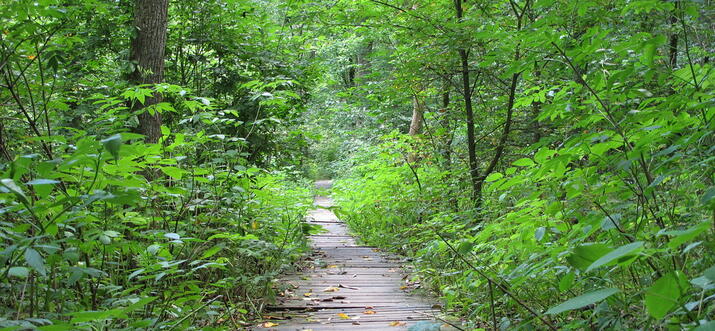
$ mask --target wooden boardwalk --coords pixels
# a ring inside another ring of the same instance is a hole
[[[310,212],[309,222],[323,226],[326,232],[311,237],[313,252],[311,257],[314,266],[298,274],[285,276],[283,280],[288,284],[289,289],[274,307],[270,308],[268,314],[275,319],[254,328],[255,330],[407,330],[411,326],[419,323],[420,330],[440,330],[440,322],[429,322],[438,311],[431,301],[410,293],[411,287],[398,259],[394,257],[380,252],[375,248],[357,245],[355,239],[349,235],[346,225],[338,219],[331,210],[320,208],[332,206],[331,198],[318,196],[315,200],[316,209]],[[317,182],[318,187],[330,186],[328,181]]]

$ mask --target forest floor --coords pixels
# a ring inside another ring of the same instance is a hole
[[[255,330],[414,330],[445,330],[448,325],[434,321],[439,307],[430,299],[413,292],[416,284],[411,284],[400,259],[372,247],[358,245],[354,237],[349,234],[347,227],[329,208],[334,204],[331,198],[317,195],[314,202],[316,208],[310,212],[308,222],[324,227],[325,231],[310,238],[313,250],[308,260],[309,266],[297,274],[285,275],[281,282],[288,287],[276,305],[268,309],[271,320],[258,326]],[[320,189],[330,188],[331,181],[318,181],[315,185]]]

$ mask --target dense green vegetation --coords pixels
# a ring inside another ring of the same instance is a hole
[[[365,242],[409,257],[417,270],[411,277],[445,302],[445,312],[463,318],[463,329],[712,329],[715,324],[715,72],[713,65],[715,4],[706,0],[526,0],[474,1],[310,0],[288,1],[244,0],[175,1],[161,0],[3,0],[0,15],[0,328],[54,330],[77,329],[237,329],[251,324],[280,289],[274,278],[297,263],[306,251],[306,236],[318,230],[302,221],[311,202],[311,179],[335,178],[336,211]]]

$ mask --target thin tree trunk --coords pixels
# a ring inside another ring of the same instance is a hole
[[[462,86],[464,97],[465,108],[467,120],[467,134],[468,156],[468,160],[472,189],[472,199],[475,207],[479,208],[481,205],[481,190],[479,186],[479,172],[476,155],[475,135],[473,107],[471,98],[472,94],[467,50],[461,47],[458,52],[461,62]],[[462,0],[455,0],[455,5],[457,20],[461,22],[463,15]]]
[[[678,31],[672,31],[670,36],[669,45],[669,62],[671,69],[675,69],[677,65],[678,42],[679,40]],[[677,21],[677,12],[679,8],[679,1],[675,1],[675,8],[669,21],[671,29],[676,29]]]
[[[130,82],[137,84],[154,84],[163,82],[165,48],[167,33],[168,0],[135,0],[134,25],[136,29],[136,37],[132,40],[130,58],[136,67],[129,77]],[[147,143],[157,143],[161,135],[161,115],[157,112],[150,113],[144,110],[139,116],[139,123],[138,132],[144,135]],[[135,103],[133,107],[135,111],[161,102],[161,96],[157,94],[145,100],[144,104]]]

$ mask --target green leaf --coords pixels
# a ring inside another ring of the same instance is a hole
[[[8,275],[11,277],[21,278],[24,279],[28,277],[29,275],[29,269],[25,267],[11,267],[9,270]]]
[[[605,299],[614,294],[619,292],[619,290],[614,288],[607,288],[590,292],[568,300],[560,304],[549,309],[545,314],[558,314],[563,312],[581,308],[601,301]]]
[[[517,160],[512,163],[513,165],[518,166],[529,167],[534,165],[535,164],[534,161],[529,158],[522,158],[518,160]]]
[[[715,330],[715,321],[706,321],[708,322],[704,322],[698,326],[690,330],[693,331],[711,331]]]
[[[591,264],[585,271],[588,272],[596,269],[602,266],[610,263],[615,260],[631,254],[643,247],[643,242],[639,241],[640,242],[635,242],[621,246],[602,256]]]
[[[488,182],[492,182],[497,180],[503,177],[503,174],[496,172],[497,173],[493,173],[486,177],[485,181]]]
[[[672,248],[676,248],[683,244],[692,240],[702,233],[709,229],[711,223],[708,221],[704,221],[685,230],[677,230],[661,231],[657,234],[662,235],[667,235],[674,236],[668,243],[668,247]]]
[[[662,319],[669,312],[678,305],[679,300],[684,291],[689,285],[681,271],[674,271],[667,274],[656,281],[646,290],[645,299],[646,309],[651,316],[657,319]]]
[[[220,251],[224,248],[224,245],[222,244],[218,244],[205,251],[201,258],[203,260],[208,258],[214,255]]]
[[[171,166],[165,166],[167,167],[162,167],[161,170],[163,172],[174,179],[180,180],[187,171],[184,170],[180,168]]]
[[[715,282],[715,265],[712,266],[704,271],[704,276],[708,279],[713,282]]]
[[[27,204],[31,203],[30,202],[27,197],[22,190],[12,179],[6,178],[0,180],[0,185],[1,185],[17,196],[23,203]]]
[[[36,179],[26,183],[26,185],[45,185],[61,183],[59,181],[50,179]]]
[[[607,245],[595,243],[596,244],[585,244],[577,246],[574,250],[573,254],[567,257],[567,261],[573,266],[581,270],[584,270],[594,263],[597,260],[611,251],[611,250]]]
[[[562,292],[566,291],[572,288],[573,284],[574,284],[575,274],[574,272],[569,272],[559,280],[559,291]]]
[[[467,254],[471,252],[474,245],[472,242],[468,241],[464,241],[460,243],[457,249],[458,253],[463,255]]]
[[[99,239],[102,244],[107,245],[111,244],[111,238],[103,234],[99,236]]]
[[[72,316],[71,323],[79,323],[93,321],[98,321],[118,317],[125,317],[126,315],[119,309],[111,309],[113,310],[101,311],[89,311],[77,312],[66,314]]]
[[[24,254],[25,259],[28,265],[34,269],[43,276],[47,275],[44,263],[44,259],[42,257],[35,249],[31,248],[27,248]]]
[[[116,161],[117,160],[119,159],[119,151],[122,144],[122,139],[120,134],[116,134],[114,135],[102,140],[103,145],[106,150],[110,152],[110,153]]]
[[[703,195],[700,200],[702,204],[707,205],[712,201],[715,201],[715,186],[708,188]]]

